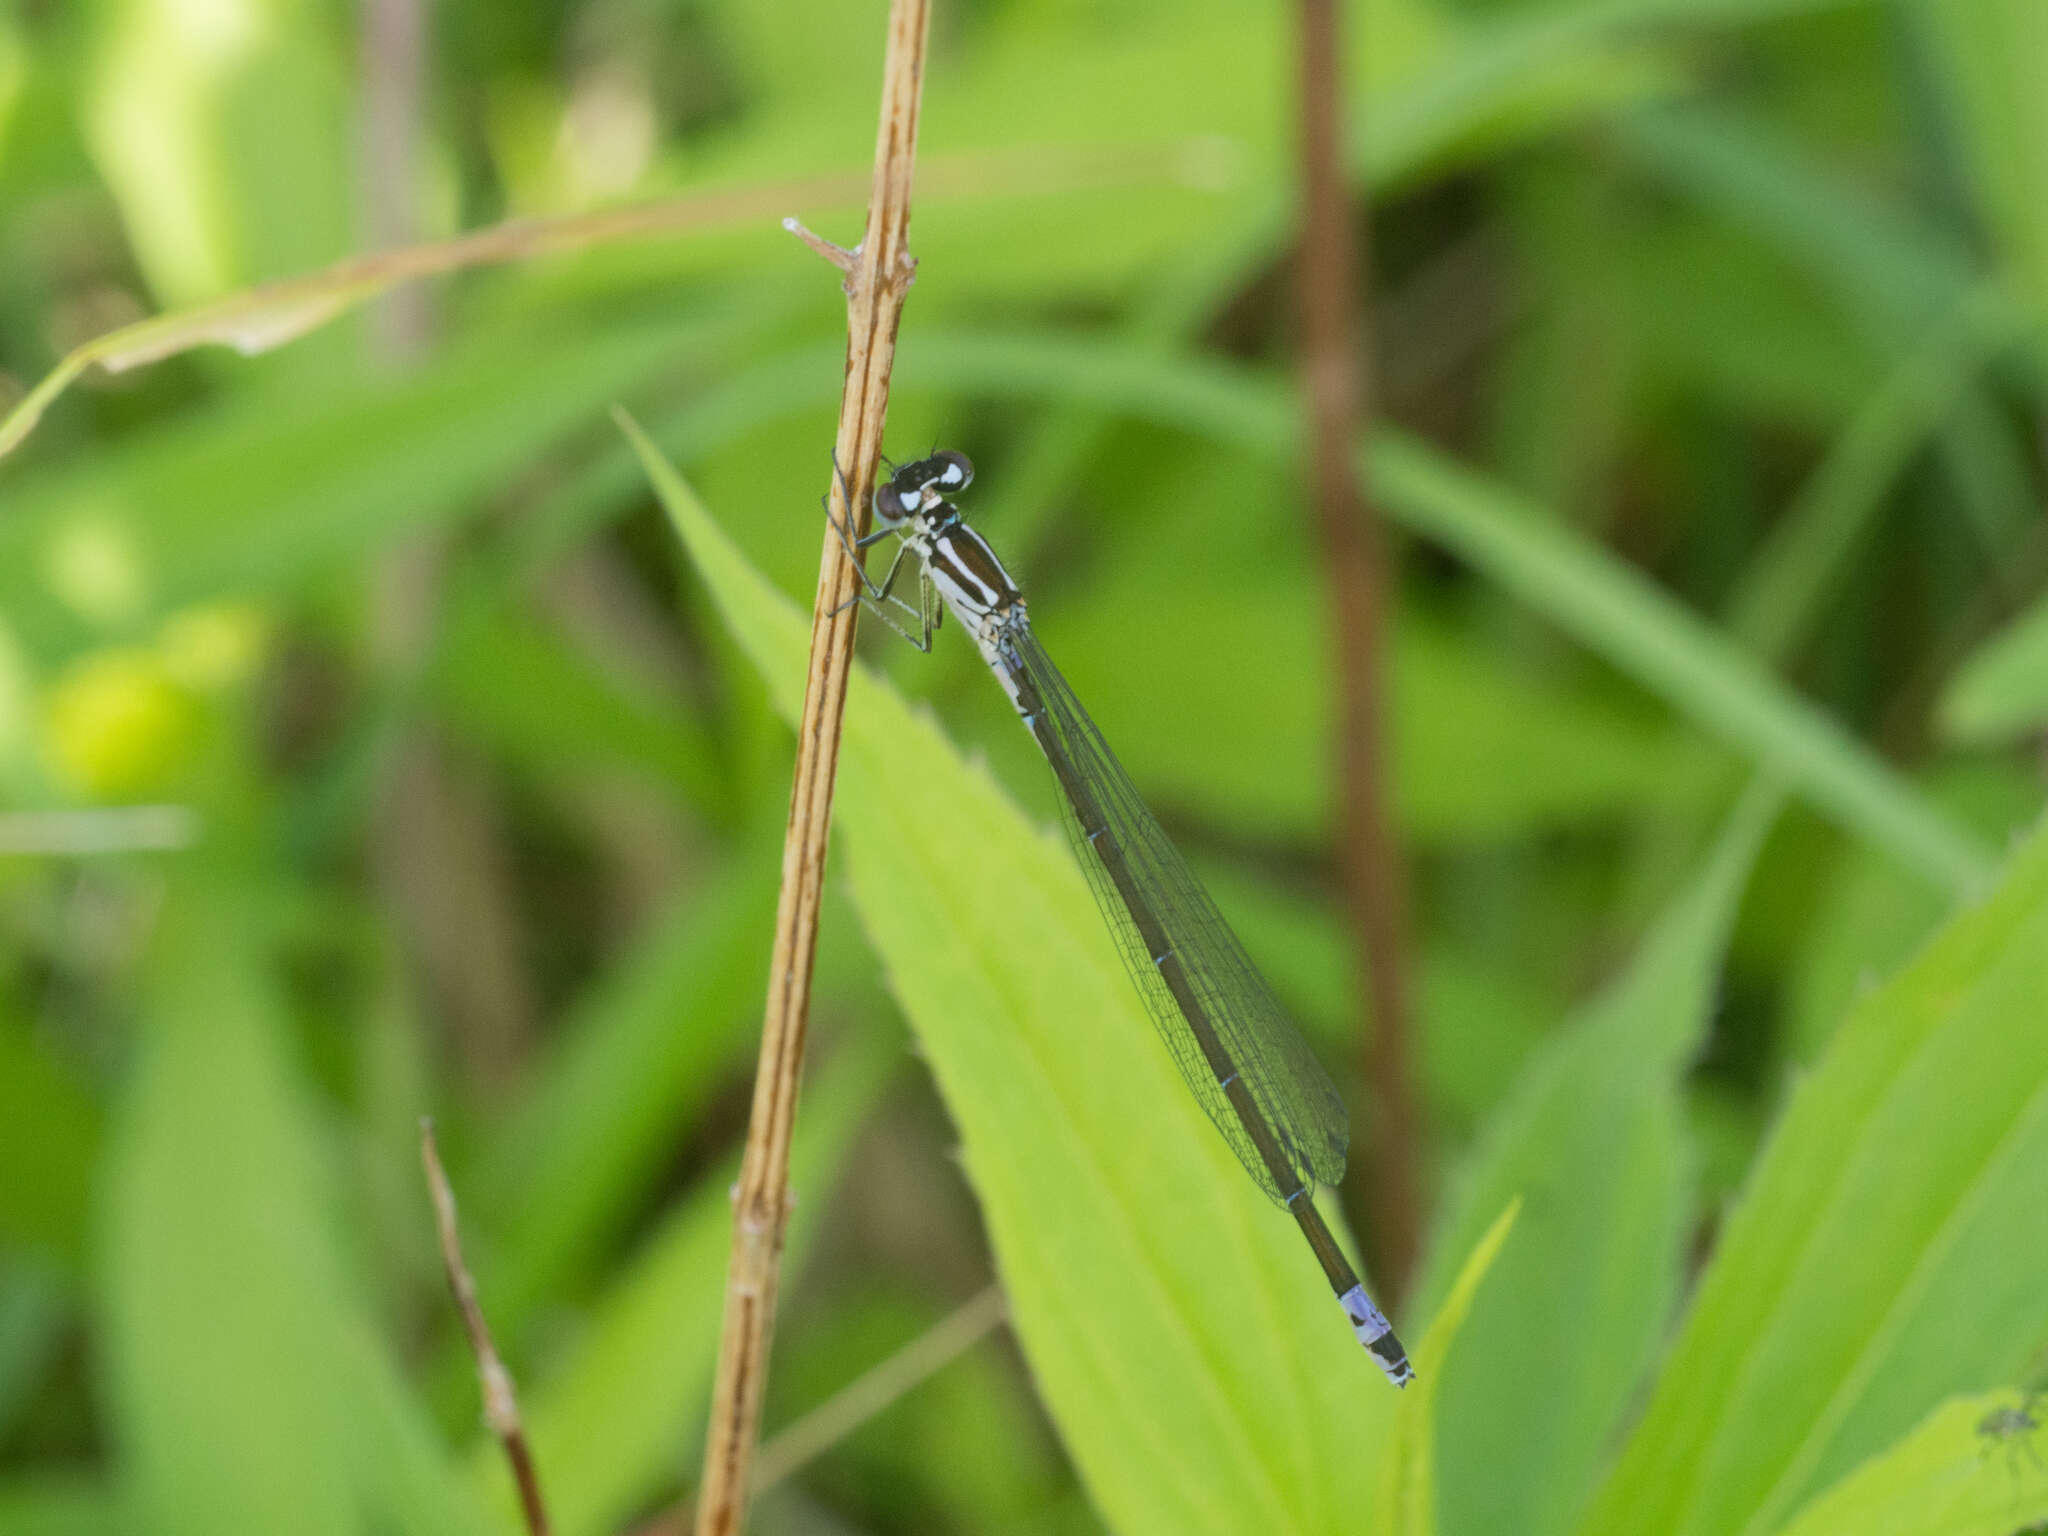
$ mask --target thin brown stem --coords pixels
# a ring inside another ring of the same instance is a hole
[[[785,1479],[901,1398],[996,1328],[1007,1316],[1007,1300],[1000,1285],[991,1284],[970,1301],[806,1414],[781,1430],[763,1446],[758,1461],[758,1479],[764,1488]]]
[[[73,349],[25,395],[0,401],[0,460],[28,438],[49,406],[94,366],[113,374],[152,364],[204,345],[230,344],[246,355],[266,351],[301,337],[364,301],[404,283],[493,264],[537,259],[631,240],[750,225],[793,202],[815,205],[853,204],[872,183],[849,175],[826,175],[790,182],[741,186],[548,220],[517,219],[427,244],[354,256],[316,271],[253,287],[187,310],[162,314],[101,334]],[[1195,139],[1166,145],[1107,149],[1034,147],[954,156],[925,166],[925,195],[961,199],[1052,197],[1093,187],[1117,187],[1159,180],[1209,189],[1217,184],[1215,145]]]
[[[731,1536],[743,1527],[765,1382],[789,1202],[789,1154],[803,1058],[834,780],[857,617],[860,574],[835,527],[824,534],[761,1047],[748,1133],[735,1199],[734,1234],[719,1359],[708,1428],[696,1529],[699,1536]],[[864,532],[881,443],[901,307],[915,271],[907,236],[930,0],[892,0],[871,197],[864,237],[844,269],[850,334],[827,514],[841,527]]]
[[[1383,1281],[1397,1293],[1412,1270],[1419,1243],[1418,1118],[1411,1084],[1407,893],[1403,864],[1388,808],[1382,642],[1389,581],[1381,524],[1352,468],[1349,446],[1365,432],[1370,412],[1367,334],[1354,302],[1354,285],[1367,260],[1362,240],[1354,242],[1353,208],[1344,172],[1341,55],[1336,0],[1301,0],[1304,219],[1300,278],[1305,382],[1311,425],[1312,490],[1328,574],[1338,665],[1339,860],[1348,912],[1368,978],[1372,1018],[1362,1037],[1362,1075],[1370,1101],[1367,1138],[1369,1177],[1352,1181],[1348,1202]]]
[[[421,1121],[421,1157],[436,1213],[440,1245],[447,1277],[476,1360],[486,1422],[501,1443],[512,1470],[529,1536],[547,1536],[550,1529],[536,1468],[521,1422],[514,1384],[497,1351],[480,1306],[474,1281],[464,1261],[458,1234],[456,1202],[438,1154],[432,1121]]]
[[[528,985],[510,876],[489,786],[428,720],[409,715],[386,760],[372,827],[372,860],[385,907],[396,915],[415,982],[428,997],[467,1067],[494,1088],[509,1085],[525,1056],[538,1008]],[[361,201],[368,242],[379,251],[401,251],[419,238],[418,187],[432,0],[361,0]],[[447,562],[446,539],[426,531],[381,554],[371,574],[371,639],[388,688],[404,692],[435,650]],[[397,370],[423,356],[432,328],[431,293],[419,285],[387,291],[369,311],[368,348],[374,361]]]
[[[999,1284],[992,1285],[766,1441],[756,1457],[754,1481],[757,1490],[768,1489],[792,1476],[936,1374],[1000,1325],[1007,1318],[1007,1299]],[[636,1536],[679,1536],[689,1528],[689,1505],[687,1501],[640,1528]]]
[[[361,0],[362,58],[360,82],[362,157],[361,197],[368,242],[376,251],[406,247],[419,239],[418,194],[431,0]],[[385,358],[401,359],[419,352],[430,328],[426,290],[413,286],[388,295],[370,314],[373,352]]]
[[[785,231],[795,236],[823,259],[846,273],[851,274],[859,259],[859,250],[849,250],[815,233],[795,217],[783,218],[782,224]]]

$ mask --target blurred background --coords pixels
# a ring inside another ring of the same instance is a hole
[[[753,561],[809,606],[845,334],[837,276],[775,226],[785,212],[848,244],[859,236],[885,7],[826,0],[15,0],[0,13],[0,408],[94,335],[361,253],[517,219],[704,194],[690,227],[416,284],[260,356],[209,348],[79,384],[0,468],[0,1532],[161,1530],[137,1510],[244,1508],[251,1529],[466,1529],[451,1500],[502,1486],[434,1249],[414,1125],[436,1116],[488,1312],[550,1447],[563,1530],[631,1530],[688,1491],[709,1384],[732,1179],[760,1014],[792,744],[680,551],[607,410],[628,404]],[[1377,414],[1693,616],[1697,642],[1754,658],[1758,697],[1807,703],[1896,769],[1895,806],[1986,865],[2042,804],[2048,681],[2040,304],[2048,292],[2048,8],[2022,0],[1366,0],[1347,16],[1353,171],[1370,207],[1369,363]],[[1117,379],[1187,351],[1233,378],[1293,389],[1294,13],[1194,0],[965,0],[936,6],[890,448],[972,454],[975,516],[1030,590],[1037,628],[1341,1081],[1354,1082],[1361,972],[1337,885],[1330,622],[1304,480],[1195,419],[1119,405]],[[1409,875],[1420,1200],[1431,1210],[1534,1048],[1624,963],[1712,843],[1752,756],[1687,695],[1644,685],[1631,638],[1587,645],[1568,592],[1518,588],[1396,525],[1387,678],[1394,814]],[[823,924],[800,1187],[767,1421],[771,1434],[980,1297],[995,1277],[946,1121],[837,882]],[[1955,901],[1939,859],[1815,813],[1806,798],[1777,822],[1740,912],[1690,1099],[1703,1249],[1785,1089],[1865,984],[1894,970]],[[971,1348],[877,1416],[854,1415],[762,1500],[762,1529],[1085,1532],[1101,1528],[985,1299]],[[961,636],[921,658],[871,626],[863,648],[1044,821],[1055,816],[1047,775]],[[330,1406],[295,1375],[310,1357],[350,1386],[351,1432],[377,1446],[385,1506],[332,1480]],[[187,1433],[245,1447],[235,1475],[179,1455]],[[1490,1528],[1449,1496],[1446,1530]]]

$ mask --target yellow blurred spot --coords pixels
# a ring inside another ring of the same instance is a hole
[[[144,603],[144,581],[141,558],[131,531],[121,519],[97,512],[71,520],[55,531],[44,551],[44,574],[51,591],[79,614],[100,624],[113,625],[132,617]]]
[[[576,83],[561,125],[559,150],[576,193],[584,199],[614,196],[635,186],[645,173],[659,138],[659,126],[649,84],[642,72],[614,65],[590,73]]]
[[[79,87],[84,130],[102,177],[112,191],[150,288],[167,307],[200,302],[243,281],[235,219],[237,203],[224,145],[215,139],[225,89],[244,70],[274,30],[273,6],[262,0],[118,0],[107,7]]]
[[[163,0],[155,7],[162,25],[183,43],[194,59],[229,66],[255,47],[269,23],[266,7],[248,0]]]
[[[198,691],[218,691],[247,680],[261,663],[269,632],[268,618],[257,605],[242,603],[220,603],[184,610],[165,621],[159,636],[158,653],[172,678]]]
[[[129,799],[159,791],[174,781],[194,753],[202,721],[200,702],[170,674],[160,657],[148,651],[123,648],[102,651],[73,662],[50,689],[45,704],[46,744],[54,769],[76,793],[98,799]]]

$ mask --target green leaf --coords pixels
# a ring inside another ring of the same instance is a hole
[[[2040,1219],[2040,1173],[2048,1154],[2048,920],[2048,829],[2019,847],[1990,898],[1952,921],[1908,970],[1860,1004],[1837,1033],[1817,1071],[1799,1086],[1722,1238],[1648,1410],[1584,1529],[1592,1536],[1654,1530],[1680,1536],[1772,1531],[1830,1482],[1909,1428],[1944,1394],[2016,1373],[2048,1319],[2038,1279],[2048,1261],[2048,1228]]]
[[[857,668],[852,679],[838,780],[840,830],[850,856],[856,900],[953,1116],[1035,1381],[1100,1510],[1119,1532],[1353,1531],[1373,1487],[1374,1457],[1360,1451],[1383,1441],[1396,1398],[1349,1336],[1313,1263],[1195,1106],[1140,1007],[1080,874],[1056,836],[1027,825],[995,784],[964,764],[933,724]],[[795,714],[804,671],[805,628],[789,604],[751,572],[677,477],[628,425],[687,546],[785,713]]]
[[[1866,847],[1852,849],[1813,903],[1788,975],[1782,1047],[1787,1058],[1802,1068],[1818,1060],[1828,1040],[1858,998],[1911,957],[1949,914],[1951,905],[1881,851]]]
[[[35,1250],[75,1271],[82,1267],[88,1240],[90,1182],[100,1149],[101,1115],[84,1085],[55,1061],[24,1024],[11,1017],[0,1017],[0,1235],[10,1247]]]
[[[1780,1536],[1832,1536],[1849,1531],[1859,1536],[2007,1536],[2048,1519],[2048,1469],[2033,1441],[2039,1429],[2019,1423],[2013,1416],[2017,1410],[2032,1418],[2039,1410],[2025,1394],[2009,1391],[1947,1401],[1900,1442],[1870,1459],[1810,1503],[1780,1532]]]
[[[0,1441],[11,1438],[27,1417],[53,1366],[65,1356],[77,1323],[74,1286],[61,1279],[54,1266],[17,1251],[0,1258]]]
[[[86,133],[141,265],[160,295],[185,302],[334,257],[350,240],[351,211],[347,190],[350,84],[332,33],[301,18],[298,5],[274,4],[222,14],[196,24],[190,13],[164,0],[117,0],[99,9],[96,43],[81,91]]]
[[[1389,1452],[1381,1458],[1382,1476],[1378,1491],[1379,1529],[1393,1536],[1431,1536],[1437,1528],[1436,1458],[1439,1390],[1472,1305],[1517,1220],[1523,1202],[1517,1196],[1494,1219],[1467,1256],[1414,1357],[1416,1378],[1397,1408]]]
[[[1543,1536],[1566,1530],[1586,1499],[1620,1417],[1639,1388],[1677,1301],[1694,1173],[1683,1113],[1682,1083],[1709,1024],[1721,958],[1749,871],[1783,796],[1761,786],[1741,801],[1704,865],[1649,936],[1629,969],[1573,1024],[1540,1050],[1485,1133],[1441,1219],[1421,1294],[1440,1294],[1489,1215],[1517,1196],[1527,1200],[1517,1239],[1476,1308],[1443,1387],[1444,1526],[1449,1532],[1512,1530]],[[1540,1382],[1545,1411],[1529,1412],[1528,1391]]]
[[[2048,726],[2048,598],[2043,598],[1974,653],[1949,685],[1940,702],[1939,715],[1944,735],[1960,743],[1993,744],[2010,741]]]
[[[752,837],[725,875],[651,925],[575,1007],[562,1032],[562,1043],[537,1075],[537,1096],[503,1136],[479,1192],[491,1208],[504,1212],[493,1263],[480,1273],[492,1283],[492,1323],[507,1342],[520,1336],[536,1308],[578,1279],[672,1152],[675,1128],[690,1123],[757,1022],[779,867],[772,844]]]
[[[1308,563],[1271,559],[1256,570],[1224,559],[1190,568],[1157,540],[1133,548],[1113,584],[1083,603],[1061,603],[1047,638],[1076,659],[1067,672],[1102,722],[1133,744],[1119,755],[1162,807],[1221,818],[1250,835],[1320,836],[1331,815],[1330,647],[1319,610],[1298,600],[1313,575]],[[1475,635],[1418,615],[1404,613],[1390,635],[1388,685],[1395,805],[1410,835],[1434,842],[1491,839],[1594,820],[1630,807],[1696,805],[1713,764],[1694,741],[1675,742],[1658,711],[1573,685],[1570,672],[1515,666]],[[1217,754],[1206,734],[1185,728],[1188,719],[1220,719],[1267,750],[1254,754]],[[1200,664],[1191,663],[1187,624],[1190,612],[1202,615]],[[1183,518],[1162,531],[1178,540],[1190,534]]]
[[[1606,257],[1596,272],[1615,266],[1627,303],[1620,316],[1613,292],[1595,292],[1582,302],[1606,310],[1599,323],[1606,329],[1624,316],[1641,352],[1618,409],[1676,393],[1687,416],[1775,423],[1794,434],[1831,432],[1870,385],[1871,347],[1836,306],[1816,303],[1811,282],[1783,252],[1715,209],[1696,209],[1678,201],[1658,219],[1617,239],[1612,224],[1636,210],[1637,189],[1600,178],[1599,224],[1581,218],[1561,256],[1539,251],[1553,266],[1568,260],[1578,246],[1590,247]],[[1579,505],[1586,496],[1607,500],[1621,464],[1604,465],[1608,477],[1561,505]],[[1608,424],[1622,450],[1642,446],[1639,424],[1623,420]],[[1584,166],[1568,153],[1550,164],[1568,187],[1584,179]],[[1552,343],[1562,351],[1561,368],[1572,363],[1568,330]],[[1541,397],[1531,401],[1531,434],[1541,433]],[[1775,345],[1765,350],[1746,343],[1756,334],[1770,334]],[[1573,277],[1576,289],[1590,274]]]
[[[2037,312],[2048,313],[2048,100],[2040,89],[2038,62],[2048,55],[2048,11],[2035,0],[1920,0],[1911,8],[1935,62],[1979,212],[2001,248],[2003,259],[2035,301]]]
[[[1895,482],[1954,408],[1955,400],[1990,358],[2020,337],[2021,329],[2006,296],[1991,284],[1971,289],[1930,327],[1928,335],[1892,371],[1855,414],[1786,511],[1744,578],[1729,616],[1730,627],[1767,660],[1781,665],[1818,618],[1849,557],[1868,540],[1870,524],[1886,503]]]
[[[356,1532],[367,1521],[393,1531],[458,1532],[482,1527],[372,1333],[366,1311],[350,1289],[332,1223],[334,1200],[305,1127],[315,1122],[283,1053],[283,1016],[258,939],[261,882],[206,855],[186,859],[167,890],[138,1057],[127,1085],[107,1174],[104,1333],[110,1423],[139,1528],[169,1536],[237,1531]]]
[[[1689,102],[1672,108],[1631,114],[1619,125],[1616,146],[1666,180],[1710,205],[1719,216],[1772,238],[1834,292],[1867,330],[1886,336],[1910,333],[1965,296],[1976,274],[1968,250],[1928,222],[1914,220],[1873,197],[1859,195],[1852,179],[1824,174],[1808,164],[1795,145],[1720,106]]]
[[[695,1464],[689,1439],[700,1431],[718,1346],[732,1224],[730,1167],[708,1176],[667,1215],[642,1252],[595,1307],[573,1357],[557,1374],[524,1394],[524,1416],[555,1528],[565,1536],[594,1536],[615,1531],[651,1499],[671,1492],[679,1467]],[[783,1256],[783,1305],[799,1293],[795,1279],[845,1162],[846,1152],[893,1067],[888,1041],[843,1046],[820,1071],[805,1093],[791,1157],[791,1186],[797,1197]],[[475,1447],[468,1466],[471,1483],[511,1518],[512,1491],[501,1448],[488,1439]]]
[[[0,1483],[0,1531],[9,1536],[133,1536],[133,1529],[121,1499],[113,1490],[99,1483],[67,1476],[35,1476]]]
[[[579,652],[565,637],[522,613],[475,601],[461,613],[435,655],[430,680],[438,705],[456,728],[494,752],[523,759],[545,770],[587,765],[640,770],[658,785],[681,791],[695,807],[720,805],[718,766],[708,732],[698,729],[696,716],[659,697],[657,689]]]
[[[1620,668],[1802,791],[1822,812],[1899,852],[1926,876],[1960,893],[1975,887],[1987,871],[1987,858],[1969,833],[1954,824],[1831,719],[1797,698],[1720,634],[1628,568],[1501,488],[1451,463],[1413,439],[1385,432],[1370,459],[1384,506],[1409,527],[1448,546]]]
[[[104,563],[120,571],[119,600],[89,614],[93,625],[139,630],[180,604],[296,582],[341,560],[363,557],[395,537],[462,514],[471,498],[669,358],[725,321],[688,320],[581,331],[551,347],[530,336],[477,343],[401,381],[367,376],[320,389],[255,391],[234,405],[134,440],[135,446],[20,480],[0,521],[0,606],[20,622],[23,641],[47,655],[98,637],[77,609],[58,607],[49,590],[72,545],[90,538]]]
[[[1795,929],[1783,921],[1777,925],[1795,940],[1784,957],[1786,984],[1779,1051],[1802,1069],[1818,1059],[1827,1041],[1858,999],[1905,965],[1953,912],[1950,904],[1885,851],[1868,845],[1846,850],[1825,884],[1799,898],[1805,915]],[[1927,775],[1926,788],[1937,804],[1994,842],[2010,842],[2039,816],[2043,798],[2038,777],[2023,763],[2007,758],[1979,757],[1944,765]]]
[[[1789,528],[1768,546],[1773,557],[1790,557],[1794,569],[1769,580],[1782,588],[1757,599],[1759,627],[1782,627],[1781,599],[1797,596],[1803,573],[1818,568],[1835,528],[1853,518],[1859,485],[1882,476],[1888,437],[1895,448],[1911,417],[1941,391],[1938,330],[1974,309],[1966,324],[1977,336],[1957,338],[1964,352],[1984,350],[2001,329],[2017,333],[2037,322],[2024,302],[2007,288],[1982,280],[1974,253],[1950,232],[1948,221],[1914,218],[1828,166],[1803,143],[1721,107],[1694,102],[1675,109],[1632,114],[1619,125],[1616,145],[1680,192],[1699,200],[1708,216],[1765,240],[1804,269],[1811,284],[1833,299],[1882,357],[1903,365],[1842,442],[1826,473],[1816,478],[1798,518],[1813,528]],[[1942,466],[1980,540],[1996,554],[2023,534],[2035,501],[2025,454],[1987,382],[1964,378],[1951,395],[1937,439]]]

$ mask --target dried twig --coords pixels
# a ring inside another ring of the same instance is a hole
[[[258,354],[297,339],[369,299],[419,279],[504,263],[536,259],[631,240],[753,224],[794,202],[814,206],[853,205],[870,184],[856,176],[822,175],[789,182],[697,191],[671,198],[546,220],[518,219],[464,233],[451,239],[353,256],[322,269],[253,287],[186,310],[157,315],[93,338],[69,352],[50,373],[0,415],[0,459],[26,439],[51,403],[93,367],[115,374],[209,345],[229,345],[246,354]],[[1082,188],[1164,180],[1206,188],[1227,183],[1228,144],[1211,140],[1190,140],[1164,146],[1107,150],[1049,147],[956,156],[927,167],[926,194],[964,198],[1055,194]]]
[[[1340,864],[1349,912],[1369,978],[1373,1018],[1363,1036],[1363,1076],[1370,1093],[1370,1179],[1353,1180],[1351,1200],[1385,1281],[1397,1292],[1413,1268],[1421,1217],[1416,1168],[1417,1118],[1410,1081],[1406,881],[1387,806],[1381,645],[1388,580],[1380,523],[1352,469],[1350,445],[1361,437],[1369,415],[1369,356],[1352,291],[1365,252],[1354,253],[1352,207],[1342,159],[1343,111],[1337,0],[1301,0],[1304,212],[1301,277],[1304,370],[1312,428],[1313,491],[1331,591],[1339,676]]]
[[[448,1280],[476,1358],[486,1423],[502,1444],[511,1467],[530,1536],[547,1536],[549,1527],[536,1468],[522,1427],[513,1380],[498,1354],[478,1302],[475,1285],[463,1259],[459,1241],[455,1199],[439,1158],[432,1121],[421,1121],[421,1156],[436,1212],[440,1244]]]
[[[753,1480],[757,1490],[769,1489],[792,1475],[930,1378],[1002,1323],[1007,1315],[1007,1300],[999,1284],[991,1284],[974,1298],[769,1439],[758,1452]],[[637,1536],[678,1536],[689,1528],[687,1503],[641,1528]]]
[[[760,1486],[770,1486],[788,1477],[937,1372],[999,1325],[1007,1315],[1007,1300],[1000,1286],[993,1284],[937,1324],[784,1429],[763,1445],[756,1466]]]
[[[742,1527],[763,1394],[789,1202],[788,1160],[805,1040],[830,811],[861,578],[837,530],[828,527],[824,539],[759,1062],[746,1146],[735,1196],[734,1240],[696,1527],[699,1536],[728,1536]],[[809,236],[810,243],[844,272],[850,336],[827,514],[841,527],[864,532],[881,441],[900,310],[914,271],[907,235],[929,0],[892,0],[872,191],[864,240],[850,253]]]
[[[372,247],[386,251],[416,243],[419,237],[418,195],[431,31],[427,0],[359,0],[362,43],[358,87],[361,104],[359,193],[365,229]],[[426,343],[430,322],[425,289],[405,286],[387,296],[371,312],[369,329],[372,354],[399,361],[417,355]]]
[[[55,809],[0,812],[0,856],[81,856],[178,849],[193,845],[200,835],[200,816],[191,808],[180,804],[118,806],[83,810]]]
[[[496,809],[483,777],[462,771],[462,759],[425,711],[407,711],[384,759],[369,831],[373,876],[386,906],[395,914],[414,982],[431,996],[465,1067],[490,1086],[503,1085],[524,1056],[537,1016]],[[362,126],[360,192],[364,225],[373,246],[400,252],[418,238],[417,190],[431,26],[427,0],[359,0],[363,45],[359,82]],[[402,697],[414,688],[436,646],[444,598],[448,537],[442,530],[423,530],[378,554],[368,588],[371,647],[386,686]],[[395,369],[418,361],[427,348],[433,321],[429,292],[420,285],[400,285],[372,304],[365,341],[371,358]]]

